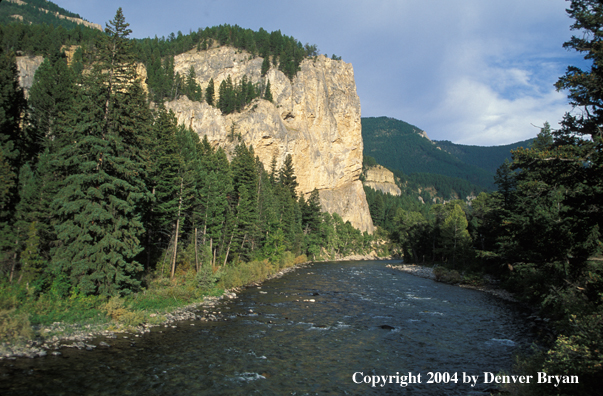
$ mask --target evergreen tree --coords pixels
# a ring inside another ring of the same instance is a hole
[[[233,234],[234,252],[239,252],[248,257],[250,252],[258,245],[257,241],[259,230],[257,222],[258,216],[258,189],[259,185],[258,174],[254,152],[252,147],[247,148],[246,144],[242,143],[235,148],[234,156],[231,163],[233,186],[234,190],[231,204],[236,217],[235,218]]]
[[[273,102],[273,97],[272,97],[270,81],[268,79],[266,86],[264,95],[264,99],[270,101],[268,102]]]
[[[296,200],[297,195],[296,190],[298,186],[297,178],[296,178],[294,170],[292,158],[291,154],[287,154],[285,160],[281,169],[279,173],[279,183],[285,187],[289,191],[292,198]]]
[[[452,259],[453,266],[455,266],[458,258],[462,258],[471,242],[469,233],[467,229],[468,223],[466,216],[460,205],[454,204],[453,208],[449,215],[445,219],[441,229],[442,235],[443,252]]]
[[[143,268],[134,258],[142,250],[139,239],[144,230],[140,218],[141,205],[151,199],[145,183],[148,161],[147,147],[149,143],[150,115],[144,93],[136,76],[131,44],[127,38],[131,32],[119,8],[115,18],[107,24],[106,33],[99,45],[98,58],[91,73],[86,77],[76,95],[73,108],[62,124],[60,135],[63,142],[56,156],[55,164],[64,177],[63,183],[53,203],[53,210],[57,220],[56,229],[58,240],[52,254],[52,263],[55,274],[67,273],[73,287],[85,294],[95,293],[106,295],[131,292],[140,282],[134,277]]]
[[[185,93],[190,100],[195,101],[201,101],[203,97],[201,88],[196,80],[196,74],[193,66],[191,66],[188,73],[186,78],[185,89]]]
[[[319,193],[317,189],[314,189],[310,195],[306,204],[303,199],[303,195],[300,197],[299,204],[301,210],[302,218],[302,226],[305,234],[318,232],[322,218],[321,215],[321,207]]]
[[[270,68],[270,64],[269,55],[264,55],[263,58],[263,60],[261,68],[261,76],[263,77],[266,75]]]
[[[26,107],[23,91],[19,86],[15,55],[11,53],[6,53],[0,47],[0,235],[0,271],[10,273],[9,279],[12,280],[16,267],[16,250],[18,246],[18,237],[14,232],[12,225],[15,213],[15,208],[19,200],[18,193],[18,179],[19,169],[28,155],[27,139],[21,127],[22,123],[22,115]]]
[[[75,76],[73,72],[67,65],[65,56],[61,54],[55,54],[45,59],[35,73],[33,83],[29,93],[29,119],[36,134],[41,139],[51,140],[55,138],[55,125],[58,119],[59,113],[68,111],[72,101],[73,95]]]
[[[205,95],[205,101],[206,101],[208,105],[213,106],[214,104],[215,97],[214,90],[215,90],[213,78],[211,78],[208,83],[207,90],[206,88]]]

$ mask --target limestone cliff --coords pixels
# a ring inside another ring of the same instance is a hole
[[[359,176],[362,171],[362,147],[360,102],[356,92],[353,69],[350,64],[320,56],[303,61],[296,77],[291,81],[281,72],[272,67],[265,77],[261,77],[262,58],[253,58],[246,52],[228,47],[220,47],[198,52],[194,50],[174,57],[175,71],[185,76],[192,66],[195,71],[198,83],[205,89],[210,79],[214,80],[216,93],[221,82],[230,75],[235,84],[245,75],[253,82],[265,83],[270,80],[273,103],[258,98],[241,112],[223,116],[219,110],[204,103],[192,102],[185,97],[165,104],[175,112],[179,122],[190,127],[201,136],[206,135],[213,145],[231,149],[235,143],[229,138],[232,129],[248,144],[253,146],[256,154],[268,169],[274,155],[280,168],[287,154],[291,154],[299,185],[298,193],[308,194],[316,188],[319,192],[323,209],[332,213],[336,212],[345,220],[349,220],[355,227],[372,233],[373,226],[365,196]]]
[[[396,185],[393,173],[386,168],[380,165],[378,165],[367,168],[364,173],[365,179],[363,183],[366,186],[383,192],[388,194],[400,196],[401,192],[400,188]]]

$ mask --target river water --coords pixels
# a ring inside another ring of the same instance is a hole
[[[105,340],[112,347],[90,351],[63,348],[62,355],[0,362],[0,395],[254,395],[343,395],[347,394],[468,395],[488,394],[496,386],[484,382],[484,372],[496,373],[511,369],[514,352],[527,349],[532,339],[523,315],[514,305],[484,293],[439,283],[386,268],[383,261],[316,263],[241,292],[236,300],[224,301],[219,309],[227,320],[216,322],[179,322],[176,328],[157,327],[143,337],[134,339],[132,335]],[[391,376],[391,382],[385,385],[368,383],[374,375]],[[479,377],[475,386],[463,382],[463,373]],[[405,386],[400,384],[411,372],[415,381]]]

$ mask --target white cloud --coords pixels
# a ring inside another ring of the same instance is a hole
[[[540,125],[547,120],[554,126],[569,107],[564,94],[555,92],[553,85],[568,64],[575,62],[578,58],[560,47],[570,36],[569,26],[572,22],[565,13],[568,3],[564,0],[514,0],[496,1],[474,0],[308,0],[304,2],[229,0],[213,1],[183,0],[169,4],[156,0],[133,0],[124,5],[126,20],[131,23],[135,37],[166,36],[171,32],[184,31],[227,23],[254,29],[280,30],[304,43],[315,43],[323,53],[340,55],[354,66],[357,88],[364,116],[388,116],[404,120],[428,131],[430,137],[472,144],[502,144],[535,136],[538,130],[530,124]],[[101,24],[112,18],[121,2],[114,0],[57,0],[58,4],[81,14],[85,18]]]
[[[545,93],[536,96],[528,95],[512,99],[506,99],[486,84],[465,78],[451,85],[447,91],[441,106],[433,111],[429,116],[445,121],[434,123],[440,128],[455,131],[454,135],[446,137],[446,139],[465,144],[488,145],[495,145],[506,144],[534,137],[539,132],[538,128],[548,121],[554,127],[568,108],[566,102],[565,95],[552,89]]]

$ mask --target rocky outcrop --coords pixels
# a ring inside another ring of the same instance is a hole
[[[364,185],[387,194],[401,196],[401,189],[396,185],[393,173],[386,168],[380,165],[378,165],[367,168],[364,173],[365,177]]]
[[[299,186],[298,193],[308,194],[317,188],[324,210],[337,213],[346,221],[350,221],[355,227],[372,233],[373,226],[365,196],[359,177],[361,172],[363,147],[361,133],[360,102],[356,92],[353,69],[350,64],[320,56],[303,61],[296,77],[291,81],[281,72],[272,67],[265,77],[261,76],[262,58],[253,58],[246,52],[228,47],[220,47],[198,52],[194,50],[175,57],[174,70],[185,76],[192,66],[195,71],[198,83],[206,90],[210,78],[214,80],[216,93],[221,82],[230,75],[235,84],[245,75],[254,83],[266,84],[270,80],[273,103],[258,98],[241,112],[223,116],[219,110],[205,103],[193,102],[185,98],[165,103],[166,107],[174,111],[180,123],[190,127],[201,136],[207,136],[212,145],[232,149],[237,142],[232,136],[240,136],[245,143],[253,146],[255,153],[268,169],[274,156],[280,168],[287,154],[291,154]]]
[[[43,61],[45,59],[41,56],[18,56],[16,59],[19,76],[20,83],[21,87],[23,87],[26,97],[28,96],[28,92],[31,87],[33,83],[34,76],[36,71]]]
[[[246,107],[242,112],[223,116],[219,110],[205,103],[191,101],[185,97],[165,103],[165,107],[174,111],[180,123],[186,125],[202,136],[206,136],[214,147],[220,146],[230,152],[239,141],[232,136],[240,136],[245,143],[253,146],[255,153],[268,170],[274,156],[278,167],[282,165],[287,154],[291,154],[298,182],[298,192],[307,195],[318,189],[323,210],[338,214],[358,229],[372,233],[374,229],[362,184],[359,178],[362,168],[363,146],[361,132],[361,118],[360,102],[356,92],[353,69],[350,64],[320,56],[302,62],[301,69],[292,82],[281,72],[272,67],[265,77],[261,76],[262,58],[253,58],[248,53],[229,47],[219,47],[204,51],[191,51],[175,57],[174,70],[182,75],[186,75],[192,66],[195,71],[198,83],[206,90],[210,78],[214,80],[216,97],[220,83],[230,75],[235,84],[245,75],[254,83],[265,84],[270,80],[273,102],[257,99]],[[43,57],[18,57],[17,62],[23,87],[27,90],[33,84],[33,76]],[[143,82],[146,78],[146,69],[140,65],[136,72]],[[74,49],[66,47],[66,52]]]

